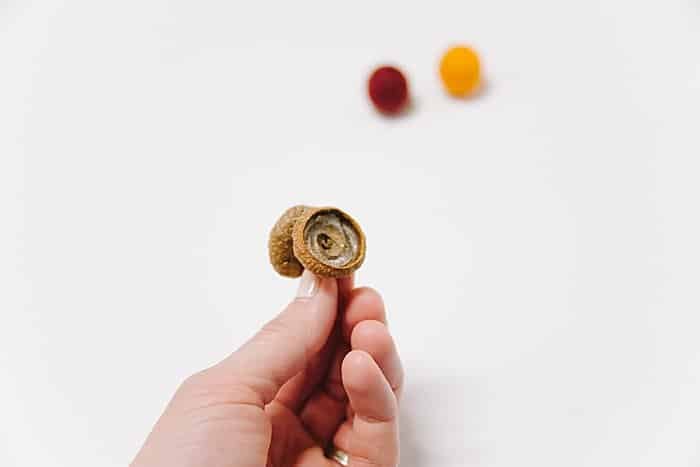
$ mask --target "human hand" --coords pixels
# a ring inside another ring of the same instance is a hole
[[[403,371],[396,348],[387,328],[383,303],[377,292],[367,288],[353,289],[353,278],[335,279],[319,278],[305,270],[300,283],[298,295],[279,316],[265,326],[248,342],[222,362],[187,379],[178,390],[133,462],[131,467],[282,467],[337,467],[338,463],[323,456],[325,447],[334,446],[348,455],[347,465],[354,467],[396,467],[399,461],[398,401],[403,379]]]

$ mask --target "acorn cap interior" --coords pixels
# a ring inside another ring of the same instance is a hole
[[[343,268],[357,258],[360,253],[360,235],[355,228],[352,222],[340,212],[335,210],[324,210],[315,214],[308,220],[304,229],[304,240],[308,250],[314,258],[324,264],[334,268]]]

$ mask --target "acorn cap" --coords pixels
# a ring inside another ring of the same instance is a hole
[[[309,208],[300,205],[287,209],[275,224],[272,229],[269,237],[268,246],[270,261],[275,270],[280,274],[287,277],[299,277],[302,273],[304,268],[294,255],[292,241],[292,233],[296,220]]]
[[[296,221],[292,232],[294,255],[305,268],[320,276],[333,277],[341,277],[350,275],[361,266],[365,258],[366,244],[366,239],[358,223],[351,217],[339,209],[332,207],[323,207],[319,208],[307,208]]]
[[[269,246],[270,261],[277,272],[288,277],[298,277],[305,268],[320,276],[333,277],[341,277],[349,275],[361,266],[364,260],[366,248],[366,239],[358,223],[350,216],[337,208],[329,207],[318,208],[305,206],[296,206],[287,210],[277,222],[270,233]]]

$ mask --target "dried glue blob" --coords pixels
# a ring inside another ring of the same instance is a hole
[[[305,268],[319,275],[329,277],[340,277],[349,275],[361,266],[364,259],[366,246],[364,235],[356,221],[339,209],[330,207],[322,208],[296,206],[286,211],[271,230],[269,245],[271,263],[277,272],[288,277],[298,277]]]

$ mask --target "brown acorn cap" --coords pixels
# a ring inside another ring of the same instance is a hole
[[[332,207],[326,207],[316,208],[306,207],[296,220],[292,232],[292,242],[294,255],[301,265],[319,276],[332,277],[341,277],[350,275],[361,266],[365,258],[366,246],[366,239],[358,223],[351,217],[339,209]]]
[[[270,261],[275,270],[280,274],[287,277],[299,277],[302,273],[304,268],[294,255],[292,235],[293,229],[296,222],[309,207],[299,205],[286,210],[272,228],[269,238],[268,245]]]

